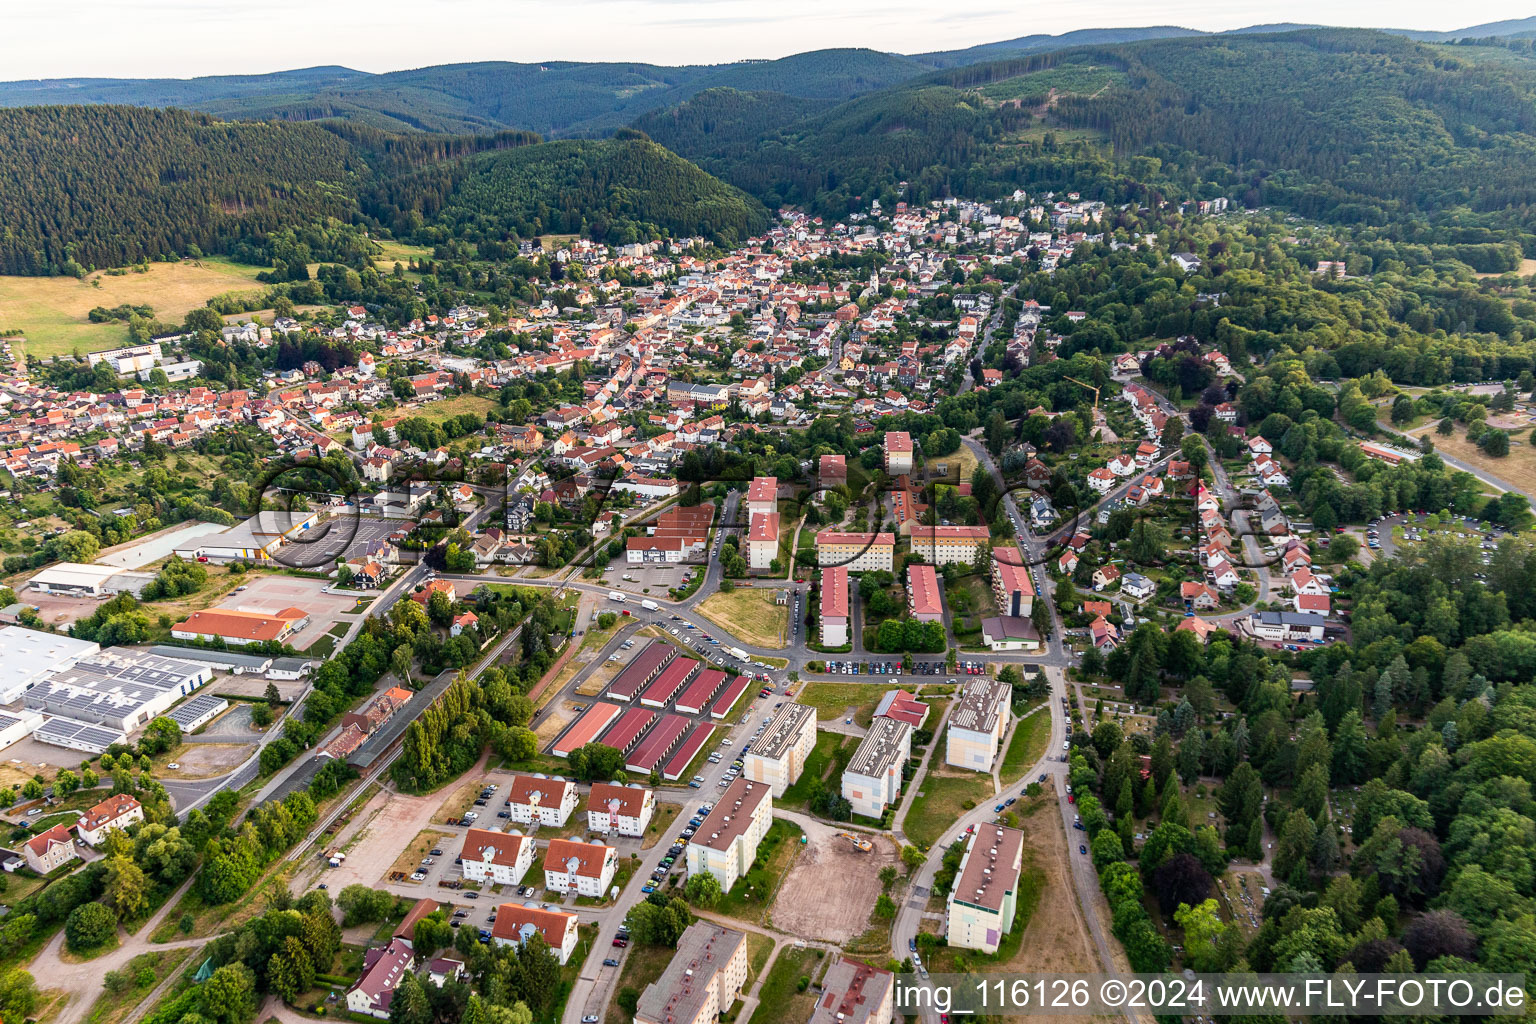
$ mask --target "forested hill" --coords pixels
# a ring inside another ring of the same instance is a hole
[[[309,120],[339,118],[391,131],[485,132],[511,128],[563,136],[605,134],[649,110],[672,105],[710,88],[766,89],[808,98],[840,100],[894,85],[931,70],[933,63],[866,49],[817,50],[774,60],[674,67],[637,63],[548,62],[533,64],[493,62],[442,65],[376,75],[339,68],[319,68],[257,76],[225,76],[183,80],[72,79],[0,83],[0,106],[70,103],[107,103],[191,108],[226,118]]]
[[[658,235],[704,235],[737,242],[768,227],[768,212],[752,197],[719,181],[651,140],[630,137],[600,141],[561,141],[480,156],[385,180],[365,197],[365,210],[402,237],[430,243],[452,238],[478,242],[553,233],[578,233],[616,244],[645,240]]]
[[[1319,29],[1277,34],[1227,34],[1082,48],[945,70],[810,115],[748,97],[701,96],[673,111],[651,113],[636,125],[703,167],[771,202],[811,202],[821,213],[840,213],[861,196],[893,194],[896,181],[912,182],[911,199],[958,191],[981,195],[1012,187],[1072,185],[1100,189],[1100,197],[1128,201],[1146,193],[1126,178],[1176,196],[1233,195],[1251,203],[1280,203],[1312,216],[1377,223],[1401,215],[1464,210],[1469,217],[1513,207],[1523,219],[1536,201],[1536,61],[1528,40],[1490,46],[1422,44],[1384,33]],[[744,138],[737,124],[761,125],[778,118],[755,139]]]
[[[454,196],[510,165],[496,163],[497,152],[519,149],[534,155],[521,165],[527,173],[485,202],[505,231],[612,229],[627,237],[648,230],[736,239],[764,224],[765,215],[758,203],[651,143],[604,142],[576,148],[545,144],[533,133],[515,132],[468,136],[396,135],[349,123],[227,122],[185,111],[102,105],[0,109],[0,274],[72,273],[200,252],[254,251],[247,243],[279,228],[335,221],[368,223],[359,198],[394,213],[453,208]],[[491,231],[489,218],[478,221],[479,230]]]

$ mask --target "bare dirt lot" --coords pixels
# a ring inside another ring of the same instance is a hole
[[[864,853],[829,832],[824,838],[812,835],[775,898],[772,915],[775,927],[800,937],[839,944],[845,943],[867,929],[876,899],[882,890],[878,875],[884,865],[897,865],[898,857],[888,843],[877,842],[870,853]]]
[[[207,690],[219,696],[257,698],[264,697],[268,684],[275,685],[282,700],[288,703],[296,700],[309,684],[306,680],[274,681],[258,674],[217,674]]]
[[[207,778],[224,775],[245,761],[253,751],[254,743],[188,743],[181,746],[169,760],[180,765],[179,769],[166,773],[172,777],[183,780]]]
[[[40,774],[47,780],[51,780],[60,768],[76,769],[84,755],[80,752],[40,742],[29,737],[21,740],[5,749],[0,764],[0,786],[22,785],[35,774]]]
[[[1008,965],[997,969],[1007,972],[1071,973],[1096,971],[1101,969],[1078,904],[1068,861],[1068,847],[1060,817],[1052,803],[1025,817],[1020,826],[1026,836],[1022,879],[1034,870],[1044,873],[1038,903],[1024,933],[1019,951]]]
[[[18,593],[18,601],[23,604],[29,604],[37,607],[39,617],[44,623],[61,626],[72,623],[95,612],[102,601],[95,598],[47,594],[29,588]]]
[[[392,865],[402,853],[402,837],[417,836],[433,823],[434,813],[443,802],[442,793],[408,797],[382,788],[327,845],[345,849],[348,856],[340,868],[323,870],[323,878],[334,893],[353,883],[375,887],[388,873]],[[302,871],[295,874],[294,891],[303,891],[306,876],[312,881],[319,876]]]
[[[575,718],[578,712],[574,711],[572,702],[562,701],[553,707],[537,725],[535,733],[541,748],[560,734]]]

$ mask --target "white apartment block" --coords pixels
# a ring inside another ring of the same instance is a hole
[[[818,565],[826,567],[842,567],[851,573],[876,570],[893,571],[895,543],[894,533],[847,533],[824,529],[817,534],[815,540]]]
[[[686,848],[687,871],[689,876],[703,872],[713,874],[727,892],[748,869],[755,859],[758,846],[770,826],[772,817],[772,795],[768,786],[753,782],[743,776],[731,783]]]
[[[600,782],[593,784],[588,801],[589,830],[601,834],[615,833],[628,836],[643,836],[654,812],[655,796],[653,791],[637,785],[620,785]]]
[[[911,728],[907,723],[888,718],[875,718],[844,772],[841,785],[841,795],[849,801],[855,814],[877,819],[881,818],[887,806],[898,802],[902,787],[903,770],[911,750]]]
[[[781,798],[788,787],[799,778],[806,760],[815,746],[816,736],[816,710],[812,707],[790,701],[780,707],[760,738],[750,746],[744,758],[744,775],[749,780],[767,785],[775,798]]]
[[[515,776],[507,794],[507,808],[512,822],[553,827],[563,826],[578,804],[579,796],[575,782],[558,777],[536,774]]]
[[[1007,683],[987,677],[973,678],[965,682],[960,700],[951,713],[948,724],[945,763],[955,766],[983,772],[990,772],[1008,725],[1011,708],[1011,688]]]
[[[535,844],[529,837],[518,834],[503,833],[471,827],[466,834],[461,855],[463,876],[467,879],[504,885],[520,883],[533,861]]]
[[[952,563],[969,565],[974,564],[978,553],[990,551],[990,530],[984,526],[950,526],[913,524],[910,535],[912,553],[922,557],[928,564],[939,567]]]
[[[544,863],[546,888],[562,893],[597,898],[604,898],[616,872],[617,850],[601,843],[586,843],[578,840],[554,839],[549,842]]]
[[[717,1024],[720,1014],[728,1010],[741,995],[747,979],[747,962],[745,934],[707,921],[696,921],[678,939],[676,951],[662,975],[642,992],[633,1018],[634,1024]]]
[[[1023,833],[1016,829],[993,825],[982,825],[971,835],[946,907],[946,936],[950,946],[978,950],[990,954],[997,951],[1004,936],[1013,926],[1017,903],[1017,891],[1022,859]]]

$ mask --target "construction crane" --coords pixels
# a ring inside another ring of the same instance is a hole
[[[869,840],[846,831],[841,831],[836,834],[851,843],[856,848],[862,852],[872,852],[872,844]]]
[[[1098,413],[1098,406],[1101,388],[1075,378],[1069,376],[1063,375],[1063,379],[1076,383],[1094,393],[1094,413],[1096,418]]]

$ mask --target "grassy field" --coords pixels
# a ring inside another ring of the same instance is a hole
[[[1126,80],[1126,73],[1112,68],[1076,61],[1069,61],[1056,66],[984,86],[980,91],[989,99],[1000,101],[1018,99],[1026,103],[1039,103],[1045,101],[1052,89],[1061,94],[1091,95],[1101,91],[1108,86]]]
[[[777,1024],[782,1021],[808,1020],[815,1008],[816,996],[808,987],[802,989],[799,984],[802,978],[813,979],[821,973],[825,956],[824,951],[792,946],[781,951],[759,991],[760,1002],[751,1020],[751,1024]]]
[[[962,775],[936,775],[931,772],[923,778],[920,791],[913,800],[903,824],[904,833],[921,849],[930,850],[963,812],[993,796],[990,776],[978,773]]]
[[[20,347],[29,355],[42,357],[104,350],[128,344],[129,338],[126,322],[92,323],[86,314],[96,306],[149,305],[160,321],[179,323],[190,310],[204,305],[208,299],[225,292],[257,290],[262,286],[255,278],[260,268],[237,265],[222,259],[208,257],[168,264],[151,263],[147,272],[110,276],[97,271],[82,280],[66,277],[28,277],[0,276],[0,326],[25,333],[26,339]]]
[[[752,646],[776,649],[784,646],[783,638],[788,624],[789,606],[775,604],[772,590],[739,588],[731,592],[713,594],[695,607],[699,614],[725,629],[738,639]]]
[[[1438,451],[1448,454],[1511,485],[1527,495],[1536,494],[1536,449],[1529,444],[1511,444],[1509,455],[1499,458],[1489,456],[1475,445],[1466,441],[1464,432],[1459,424],[1454,434],[1447,436],[1440,435],[1430,426],[1414,432],[1415,437],[1428,433]],[[1516,439],[1528,440],[1529,431],[1511,431],[1512,442]]]
[[[1044,752],[1050,737],[1051,718],[1048,709],[1031,714],[1020,721],[1005,753],[1000,775],[1005,782],[1018,779],[1021,773],[1035,763]]]
[[[92,1006],[86,1019],[86,1024],[117,1024],[124,1019],[144,1000],[147,995],[191,954],[191,949],[151,951],[135,957],[121,970],[131,981],[130,985],[118,993],[103,991]]]
[[[856,724],[867,727],[871,724],[874,710],[880,699],[887,690],[898,688],[911,691],[911,687],[897,687],[890,683],[857,683],[823,682],[807,682],[795,699],[799,703],[816,707],[818,720],[832,720],[847,717],[849,708],[854,708],[853,718]]]
[[[967,482],[978,465],[978,459],[969,449],[962,445],[958,451],[950,455],[930,460],[926,465],[931,478],[946,478],[953,483]]]
[[[813,780],[827,780],[829,770],[840,777],[841,769],[853,755],[859,743],[859,737],[829,732],[819,732],[812,751],[807,757],[799,779],[786,789],[783,798],[776,801],[776,805],[804,809],[810,798]],[[837,782],[834,778],[830,784],[836,788]]]

